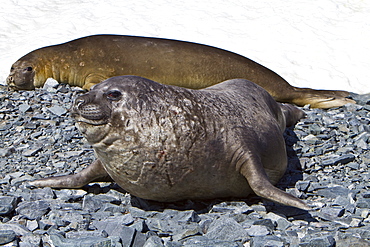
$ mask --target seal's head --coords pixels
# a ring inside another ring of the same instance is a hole
[[[113,77],[93,86],[89,92],[75,99],[72,109],[72,116],[76,119],[78,128],[86,137],[89,142],[92,143],[100,142],[108,133],[120,128],[123,125],[127,126],[131,115],[140,112],[144,104],[148,105],[150,102],[141,100],[149,93],[153,91],[152,87],[158,84],[147,79],[135,76],[121,76],[119,77]]]
[[[13,87],[19,89],[27,90],[31,90],[35,88],[34,84],[35,72],[35,66],[30,62],[29,61],[20,59],[12,65],[9,76],[7,78],[7,84],[11,87]]]

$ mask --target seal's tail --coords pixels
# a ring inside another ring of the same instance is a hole
[[[285,115],[286,124],[287,125],[283,127],[289,127],[295,125],[298,121],[306,116],[305,112],[298,108],[292,105],[288,104],[280,104],[281,109],[284,115]]]
[[[295,88],[294,96],[292,98],[291,103],[295,104],[299,106],[304,106],[309,104],[313,108],[321,108],[326,109],[330,108],[339,107],[349,103],[356,103],[354,100],[347,98],[350,93],[346,91],[326,90],[318,90],[307,88]]]

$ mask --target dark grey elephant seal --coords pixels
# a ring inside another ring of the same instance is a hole
[[[279,104],[263,89],[252,82],[242,79],[229,80],[201,90],[194,90],[161,84],[144,78],[133,76],[121,76],[111,78],[93,87],[90,92],[77,98],[72,110],[80,130],[95,150],[98,160],[78,174],[43,179],[30,182],[35,186],[47,186],[59,188],[77,188],[108,175],[121,187],[134,195],[145,199],[166,202],[188,199],[206,199],[236,197],[243,198],[252,192],[262,197],[287,205],[305,209],[310,209],[305,203],[293,196],[272,186],[284,175],[287,165],[287,159],[283,135],[286,125],[294,124],[305,114],[300,110],[290,105]]]
[[[229,79],[242,78],[249,80],[261,86],[271,94],[276,101],[291,103],[301,106],[308,104],[312,107],[321,108],[335,107],[355,102],[346,98],[350,93],[343,91],[334,91],[297,88],[292,86],[276,73],[257,63],[245,57],[222,49],[194,43],[165,39],[114,35],[96,35],[78,39],[62,44],[41,48],[31,52],[21,58],[12,65],[11,72],[7,79],[8,84],[19,89],[29,90],[43,85],[48,78],[53,78],[60,82],[82,87],[86,89],[110,77],[122,75],[135,75],[144,77],[161,83],[195,89],[205,88]]]

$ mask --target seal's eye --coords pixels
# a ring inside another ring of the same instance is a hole
[[[111,100],[119,100],[121,96],[122,95],[120,91],[116,90],[111,90],[113,91],[110,91],[106,93],[106,97]]]
[[[34,69],[32,67],[28,67],[24,70],[31,71]]]

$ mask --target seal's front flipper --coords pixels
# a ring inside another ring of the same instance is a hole
[[[264,169],[259,157],[252,156],[250,157],[246,157],[239,161],[238,167],[240,167],[240,172],[247,180],[253,192],[257,195],[275,202],[289,206],[291,206],[305,210],[309,210],[313,209],[304,203],[304,202],[290,194],[283,191],[273,186],[269,180],[267,175]]]
[[[105,170],[100,160],[98,159],[91,164],[86,168],[76,174],[71,175],[59,176],[41,179],[36,180],[29,182],[29,186],[41,187],[64,188],[80,188],[89,183],[89,182],[100,181],[112,181],[108,174]]]

